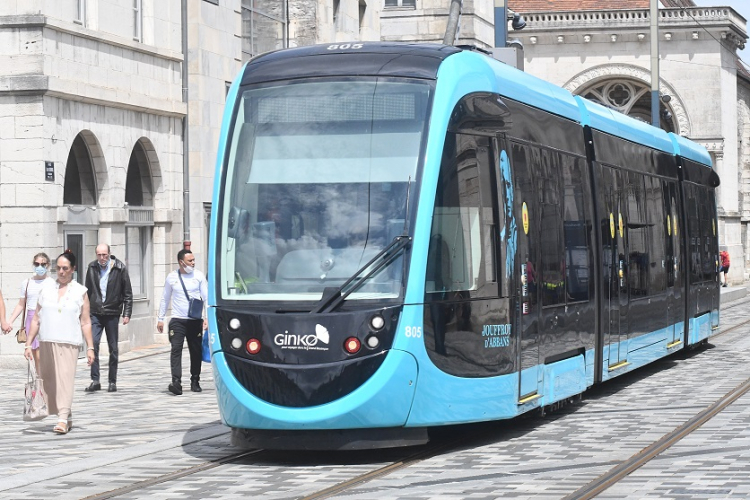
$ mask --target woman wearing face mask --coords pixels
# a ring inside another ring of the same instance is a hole
[[[49,414],[57,414],[58,421],[53,430],[56,434],[66,434],[72,427],[72,416],[71,411],[78,354],[82,338],[85,340],[88,365],[94,361],[94,351],[89,311],[90,307],[86,288],[72,279],[76,268],[76,257],[70,250],[66,250],[56,260],[57,280],[42,287],[37,303],[36,313],[31,322],[24,355],[28,360],[32,360],[31,345],[39,333],[41,365],[41,375],[48,398]]]
[[[48,274],[50,260],[46,253],[40,252],[33,257],[33,276],[22,281],[20,289],[21,296],[16,306],[12,312],[9,323],[13,323],[20,314],[24,312],[24,323],[27,333],[30,328],[31,322],[35,314],[39,294],[44,284],[55,282]],[[35,339],[31,346],[37,373],[40,373],[39,348],[39,340]]]

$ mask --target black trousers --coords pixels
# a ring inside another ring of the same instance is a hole
[[[169,322],[168,328],[169,330],[168,334],[171,347],[171,354],[170,358],[172,381],[174,384],[181,385],[182,369],[182,353],[185,339],[186,339],[190,356],[190,370],[192,382],[198,382],[200,378],[202,359],[202,347],[203,321],[200,319],[188,319],[172,318]]]
[[[106,335],[109,349],[109,362],[108,379],[110,383],[116,383],[117,379],[118,359],[118,339],[119,315],[95,315],[91,314],[91,320],[92,334],[94,345],[94,352],[95,356],[94,361],[91,366],[91,378],[93,382],[100,382],[100,371],[99,350],[103,331],[106,331]]]

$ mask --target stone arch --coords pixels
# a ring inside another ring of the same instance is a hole
[[[77,134],[72,143],[66,163],[64,182],[63,203],[67,205],[83,205],[96,206],[99,199],[98,186],[102,185],[104,180],[101,176],[106,176],[106,164],[100,144],[95,135],[90,130],[83,130]]]
[[[639,66],[627,64],[607,64],[586,69],[568,81],[563,87],[574,94],[580,94],[608,80],[629,80],[639,82],[650,86],[651,72]],[[672,114],[672,122],[676,125],[675,133],[682,136],[690,137],[692,128],[684,103],[675,89],[661,78],[659,88],[661,94],[670,96],[671,100],[666,106]]]
[[[152,143],[147,139],[142,137],[134,144],[128,164],[126,178],[125,201],[130,206],[142,206],[153,207],[154,203],[154,186],[152,172],[152,162],[158,167],[159,161]]]

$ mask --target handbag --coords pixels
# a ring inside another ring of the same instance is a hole
[[[28,377],[24,392],[24,408],[23,421],[35,421],[43,419],[49,415],[46,395],[43,388],[43,380],[37,376],[33,361],[29,361],[28,368]]]
[[[20,344],[25,344],[27,340],[27,333],[25,329],[25,324],[26,312],[25,307],[22,313],[22,323],[21,328],[17,329],[16,336],[17,342]],[[29,281],[27,281],[25,296],[25,300],[29,299],[28,298],[28,291]]]
[[[211,362],[211,353],[210,348],[208,331],[204,331],[202,338],[202,361],[209,363]]]
[[[193,319],[203,319],[203,300],[201,299],[191,298],[188,294],[186,288],[182,279],[180,271],[178,269],[178,276],[180,280],[183,290],[188,301],[188,318]]]

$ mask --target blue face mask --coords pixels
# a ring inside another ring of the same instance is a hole
[[[35,273],[39,276],[43,276],[47,272],[47,268],[43,266],[38,266],[34,268]]]

